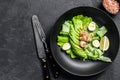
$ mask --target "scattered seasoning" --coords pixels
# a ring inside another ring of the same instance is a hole
[[[117,0],[103,0],[103,5],[104,7],[109,13],[114,14],[118,13],[120,8],[119,4]]]

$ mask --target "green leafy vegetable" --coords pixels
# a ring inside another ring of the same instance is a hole
[[[97,33],[97,34],[99,37],[103,37],[107,31],[106,27],[104,26],[101,27],[101,29],[100,27]]]
[[[92,36],[92,41],[96,40],[100,40],[100,37],[96,36],[94,36],[93,38]]]
[[[73,22],[75,31],[77,32],[81,32],[79,31],[83,28],[82,23],[82,21],[75,16],[75,18],[74,16],[72,20]]]
[[[65,22],[62,26],[62,32],[69,33],[70,29],[70,27],[71,21],[65,21]]]
[[[96,40],[100,41],[100,40],[107,32],[107,30],[105,26],[102,26],[100,29],[99,27],[95,22],[96,27],[95,30],[92,31],[88,30],[88,27],[91,22],[94,22],[91,17],[89,17],[81,15],[76,15],[78,16],[75,16],[71,19],[73,20],[68,20],[63,23],[65,24],[62,24],[62,28],[58,36],[57,37],[57,45],[58,45],[62,48],[65,43],[70,43],[71,47],[68,49],[64,51],[69,55],[70,55],[70,57],[74,59],[74,58],[78,58],[83,60],[84,62],[86,59],[95,60],[100,60],[104,62],[111,62],[111,59],[107,57],[103,56],[103,52],[101,51],[99,47],[95,47],[92,45],[92,41]],[[83,42],[80,40],[80,36],[83,29],[87,31],[87,33],[90,33],[88,34],[92,33],[92,36],[91,41],[87,42],[87,48],[84,48],[80,47],[80,42]]]
[[[87,28],[90,22],[92,22],[92,18],[90,17],[85,16],[83,19],[83,26]]]
[[[112,62],[110,58],[108,57],[102,56],[99,58],[97,59],[105,62]]]
[[[69,38],[65,36],[58,36],[58,40],[56,41],[60,42],[65,43],[69,41]]]
[[[63,42],[57,42],[57,46],[58,44],[61,48],[64,44]]]
[[[71,49],[67,50],[66,53],[70,55],[71,58],[76,58],[76,56]]]
[[[87,54],[82,50],[84,49],[82,49],[71,40],[70,41],[72,48],[73,52],[77,55],[84,60],[87,59]]]
[[[69,33],[61,31],[60,30],[60,35],[65,36],[67,36]]]

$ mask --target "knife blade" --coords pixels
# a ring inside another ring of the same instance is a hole
[[[43,42],[41,38],[41,33],[39,29],[38,30],[39,25],[39,21],[37,20],[35,15],[33,15],[32,18],[32,20],[34,32],[36,44],[38,56],[41,60],[44,74],[44,79],[46,80],[50,80],[50,76],[49,72],[47,59],[45,51]]]
[[[48,53],[49,51],[47,45],[45,39],[46,41],[46,36],[39,21],[37,16],[35,15],[33,15],[34,22],[40,35],[40,37],[45,46],[45,49]]]
[[[36,26],[37,29],[39,33],[39,35],[41,39],[41,40],[43,43],[46,53],[49,53],[50,52],[46,42],[46,36],[43,29],[42,28],[41,23],[39,21],[38,17],[35,15],[33,15],[33,22],[36,23],[32,25]],[[51,58],[49,58],[51,62],[51,66],[53,69],[52,70],[54,71],[52,71],[55,78],[57,78],[59,75],[59,70],[55,61],[53,60],[52,55],[49,54],[49,57]]]

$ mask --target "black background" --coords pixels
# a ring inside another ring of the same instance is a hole
[[[37,56],[35,44],[34,39],[33,31],[31,21],[31,16],[34,14],[38,15],[40,21],[46,34],[47,34],[47,41],[49,41],[49,35],[52,28],[56,20],[66,11],[72,8],[80,6],[89,6],[99,8],[103,10],[107,13],[103,7],[102,6],[101,0],[0,0],[0,80],[43,80],[41,64]],[[59,78],[54,78],[50,68],[51,78],[53,80],[119,80],[120,78],[120,49],[114,62],[110,65],[108,69],[102,73],[98,75],[90,77],[79,77],[69,74],[63,70],[59,67],[60,71],[60,75]],[[118,14],[114,15],[109,14],[113,19],[119,31],[120,31],[120,11]]]

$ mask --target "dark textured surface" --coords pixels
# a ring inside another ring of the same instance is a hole
[[[37,57],[35,45],[34,40],[33,32],[31,22],[31,17],[33,14],[37,14],[42,24],[44,30],[47,35],[48,38],[49,36],[50,30],[52,29],[53,25],[60,15],[64,13],[66,11],[72,8],[80,6],[90,6],[99,8],[103,10],[105,9],[101,6],[101,0],[0,0],[0,80],[43,80],[41,65]],[[67,73],[60,68],[58,69],[61,69],[61,73],[59,77],[60,78],[55,79],[52,74],[51,72],[52,80],[119,80],[120,78],[120,49],[115,60],[111,66],[104,72],[98,75],[90,77],[79,77],[71,75]],[[118,28],[119,32],[120,30],[120,13],[116,14],[118,15],[110,15],[113,19]]]

